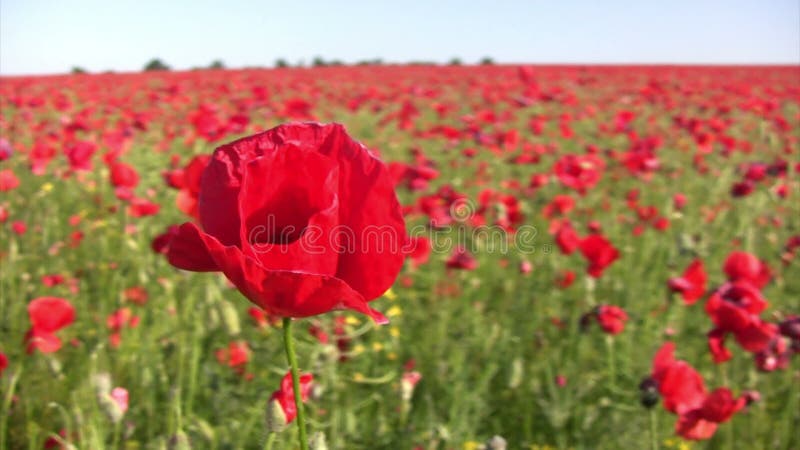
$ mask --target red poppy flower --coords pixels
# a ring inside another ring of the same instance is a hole
[[[75,171],[88,171],[92,169],[92,157],[97,149],[96,145],[94,143],[86,141],[79,141],[66,147],[64,151],[67,157],[71,169]]]
[[[230,342],[227,348],[218,349],[215,353],[216,359],[222,364],[232,368],[241,369],[249,361],[251,352],[247,342],[243,341],[233,341],[235,342]]]
[[[664,400],[664,408],[672,413],[683,414],[701,406],[705,398],[706,393],[702,376],[690,365],[685,361],[675,359],[674,355],[675,343],[667,342],[659,349],[654,358],[651,377],[656,381],[659,392]]]
[[[723,269],[730,281],[744,280],[749,282],[759,289],[764,287],[769,281],[771,277],[769,267],[755,256],[749,253],[741,251],[733,251],[727,258],[724,264]]]
[[[742,197],[750,195],[754,191],[755,187],[754,183],[748,180],[735,183],[731,188],[731,195],[734,197]]]
[[[711,438],[715,432],[718,424],[725,422],[735,413],[746,406],[747,400],[745,395],[735,399],[731,391],[726,388],[718,388],[706,397],[700,407],[680,415],[679,419],[676,425],[676,432],[685,439],[700,440]]]
[[[6,355],[4,353],[0,352],[0,375],[1,377],[4,371],[8,366],[8,359]]]
[[[136,170],[130,165],[120,162],[115,162],[110,165],[110,181],[113,186],[119,188],[135,188],[139,182],[139,176]]]
[[[55,297],[41,297],[31,301],[28,305],[28,311],[31,327],[25,335],[28,353],[38,350],[43,353],[52,353],[61,348],[62,342],[54,333],[74,322],[75,314],[73,306],[66,299]]]
[[[281,409],[285,417],[285,424],[291,423],[295,418],[297,413],[297,409],[294,396],[294,392],[291,372],[288,372],[283,378],[281,382],[280,389],[274,392],[270,398],[270,402],[277,402]],[[306,402],[311,391],[313,379],[313,374],[303,374],[299,377],[301,396],[301,401]]]
[[[668,282],[668,287],[674,292],[680,292],[683,298],[685,304],[689,305],[693,304],[705,294],[706,288],[707,278],[702,261],[697,258],[688,266],[681,277],[671,278]]]
[[[606,239],[602,235],[596,234],[592,234],[580,241],[580,250],[589,263],[589,267],[587,268],[587,272],[591,277],[599,278],[605,269],[618,259],[619,253],[617,249]]]
[[[707,334],[709,350],[711,351],[714,362],[718,364],[730,360],[732,357],[732,353],[725,345],[725,339],[728,334],[726,331],[716,328]]]
[[[416,386],[422,378],[422,376],[419,372],[415,371],[405,371],[401,378],[401,394],[402,400],[407,402],[411,400]]]
[[[568,222],[562,222],[561,225],[557,231],[555,237],[555,241],[562,253],[568,255],[574,252],[579,246],[581,242],[580,238],[577,233]]]
[[[138,316],[134,315],[130,308],[125,307],[119,309],[107,317],[106,324],[111,332],[111,334],[109,338],[111,347],[115,348],[119,346],[121,342],[121,332],[124,327],[133,328],[138,326],[140,319]]]
[[[687,202],[687,199],[685,195],[681,193],[676,193],[673,197],[673,207],[677,210],[682,210],[685,206]]]
[[[5,170],[0,170],[0,192],[10,191],[18,187],[20,182],[12,170],[8,169],[3,169]]]
[[[26,223],[23,221],[18,220],[13,222],[12,222],[11,226],[14,233],[21,236],[25,234],[26,233],[28,228]]]
[[[627,314],[621,307],[610,305],[602,305],[597,308],[596,314],[596,318],[603,331],[609,334],[615,335],[620,333],[624,330],[625,322],[629,319]]]
[[[557,215],[564,215],[570,212],[575,206],[575,199],[568,195],[557,195],[553,197],[552,201],[543,208],[543,214],[545,218],[550,218]]]
[[[53,287],[61,284],[65,282],[63,275],[57,274],[51,274],[47,275],[42,275],[41,280],[42,284],[48,287]]]
[[[258,328],[263,328],[272,323],[277,321],[279,319],[269,317],[266,312],[262,309],[255,307],[251,307],[246,311]]]
[[[131,200],[129,207],[127,211],[130,216],[136,218],[154,215],[158,213],[160,209],[160,205],[143,198],[135,198]]]
[[[725,283],[715,291],[707,301],[705,309],[716,326],[726,331],[738,332],[747,328],[768,305],[758,289],[746,281],[738,281],[731,283]]]
[[[211,159],[210,155],[197,155],[182,169],[178,169],[164,173],[166,181],[169,185],[180,190],[176,198],[176,204],[181,211],[195,219],[199,219],[198,202],[201,186],[201,177],[203,172]]]
[[[402,248],[406,235],[402,214],[386,167],[363,146],[349,137],[342,126],[303,123],[282,125],[271,130],[221,146],[215,152],[201,179],[199,210],[201,228],[191,222],[183,224],[168,245],[168,259],[175,267],[195,271],[221,271],[251,301],[276,317],[306,317],[338,309],[351,309],[368,315],[380,322],[386,322],[381,314],[367,306],[367,302],[380,296],[392,285],[403,263]]]
[[[556,162],[553,170],[561,183],[565,186],[574,189],[580,193],[584,193],[589,189],[593,188],[601,178],[604,167],[603,160],[597,156],[592,154],[578,155],[569,154],[562,157]]]
[[[170,225],[165,232],[156,236],[151,243],[151,248],[154,252],[163,254],[167,254],[170,243],[174,237],[178,235],[179,226],[175,225]]]
[[[573,271],[567,270],[562,270],[558,275],[555,280],[556,285],[563,289],[567,288],[573,284],[576,277],[576,275]]]
[[[446,268],[451,269],[472,270],[477,269],[478,263],[474,256],[463,247],[459,246],[453,252],[450,257],[446,262]]]
[[[417,267],[427,262],[431,252],[431,244],[429,239],[423,236],[415,237],[417,236],[411,236],[407,242],[406,246],[409,247],[409,257],[413,267]]]
[[[777,334],[764,349],[756,353],[754,357],[756,366],[760,371],[769,372],[781,369],[786,369],[789,365],[793,351],[791,348],[789,340]]]

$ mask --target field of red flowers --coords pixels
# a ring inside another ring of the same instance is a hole
[[[294,449],[304,420],[313,449],[784,449],[800,449],[800,172],[800,67],[359,66],[0,78],[0,449]],[[295,354],[302,374],[294,385],[285,354]],[[296,344],[285,353],[284,342],[292,328]],[[314,240],[338,231],[336,242]]]

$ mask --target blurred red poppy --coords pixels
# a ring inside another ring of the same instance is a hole
[[[668,282],[668,286],[672,291],[681,293],[685,304],[689,305],[693,304],[704,295],[706,290],[707,276],[701,259],[696,259],[689,265],[680,277],[671,278]]]
[[[277,402],[285,416],[285,424],[291,423],[295,418],[297,413],[297,409],[294,396],[294,392],[291,372],[288,372],[283,378],[281,382],[280,389],[274,392],[270,398],[270,402]],[[306,402],[309,396],[312,386],[313,374],[303,374],[299,377],[301,396],[301,401]]]
[[[55,297],[41,297],[31,301],[28,305],[28,311],[31,327],[25,335],[28,353],[38,350],[43,353],[53,353],[61,348],[62,342],[54,333],[74,322],[75,314],[73,306],[66,299]]]
[[[554,173],[562,184],[583,194],[589,189],[593,188],[600,180],[605,165],[602,159],[595,155],[590,154],[582,155],[574,155],[570,154],[562,157],[557,161],[553,169]]]
[[[702,377],[693,367],[683,360],[676,360],[674,356],[675,344],[667,341],[657,352],[653,361],[652,378],[656,381],[659,392],[664,400],[664,408],[673,413],[682,414],[701,406],[705,396],[705,387]]]
[[[730,281],[744,280],[747,281],[759,289],[764,287],[769,281],[771,277],[769,267],[755,256],[749,253],[741,251],[735,251],[728,256],[724,264],[723,269]]]
[[[597,234],[592,234],[580,241],[580,249],[583,255],[589,263],[587,270],[588,274],[593,277],[598,278],[602,275],[603,271],[615,261],[619,256],[619,252],[608,240],[601,235]]]
[[[603,331],[613,335],[621,333],[624,329],[625,324],[629,318],[627,314],[621,307],[610,305],[600,305],[596,311],[596,318]]]
[[[746,406],[747,402],[745,395],[735,399],[729,388],[718,388],[705,397],[700,407],[682,414],[676,424],[676,432],[685,439],[700,440],[711,438],[715,432],[718,424],[728,421],[732,415]]]

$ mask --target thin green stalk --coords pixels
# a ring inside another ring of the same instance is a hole
[[[615,390],[616,376],[616,366],[615,368],[616,360],[614,350],[615,343],[613,336],[607,335],[605,340],[607,349],[607,358],[608,380],[608,386],[610,395],[614,395],[613,394]]]
[[[120,421],[114,424],[113,436],[112,440],[112,444],[111,448],[115,450],[119,448],[121,432],[122,419]]]
[[[657,415],[656,408],[650,408],[649,413],[649,423],[650,445],[650,450],[658,450],[659,446],[658,442],[657,423]]]
[[[298,366],[291,331],[291,318],[286,317],[283,320],[284,342],[287,358],[291,368],[295,404],[296,404],[297,415],[296,417],[301,450],[308,450],[308,443],[305,420],[305,414],[301,396],[301,391]]]
[[[0,449],[6,449],[6,441],[8,421],[11,415],[10,411],[10,407],[14,396],[17,383],[23,370],[21,363],[20,366],[14,373],[9,381],[8,390],[2,402],[2,417],[0,417]]]

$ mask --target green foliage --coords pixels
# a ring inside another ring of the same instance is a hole
[[[161,60],[157,58],[154,58],[145,65],[143,69],[145,71],[169,71],[170,67],[165,63]]]

